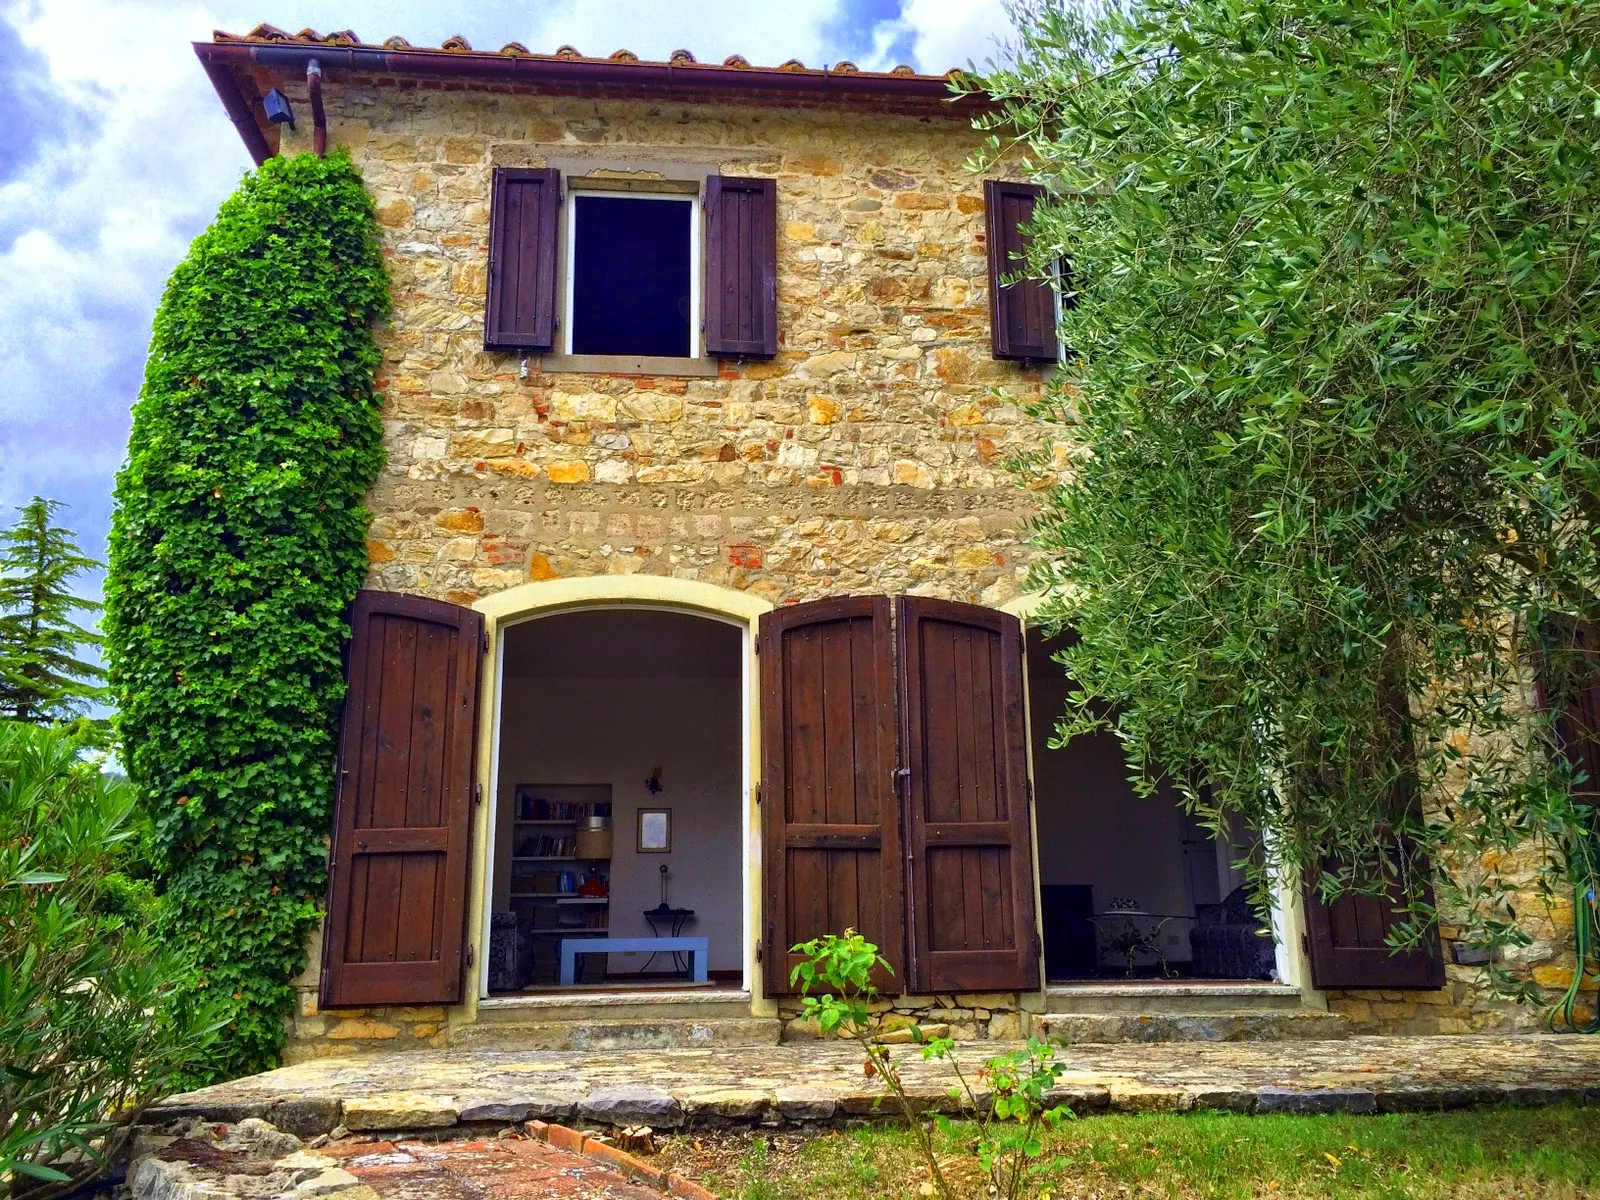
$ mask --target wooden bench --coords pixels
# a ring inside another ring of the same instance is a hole
[[[566,987],[575,986],[576,956],[582,954],[637,952],[659,953],[666,952],[689,954],[692,982],[705,983],[708,979],[708,939],[704,937],[680,937],[573,937],[560,939],[560,985]]]

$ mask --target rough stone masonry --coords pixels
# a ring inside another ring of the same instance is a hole
[[[1036,505],[1004,467],[1008,456],[1050,445],[1053,436],[1021,410],[1041,390],[1042,372],[994,360],[990,353],[982,181],[964,166],[978,140],[965,115],[537,96],[485,89],[421,90],[411,81],[359,78],[326,88],[332,144],[348,148],[375,198],[396,299],[393,323],[380,334],[388,467],[370,500],[372,585],[463,602],[534,578],[643,571],[746,589],[778,602],[858,591],[912,591],[997,605],[1019,594],[1028,563],[1021,525]],[[642,160],[778,180],[780,353],[770,361],[725,362],[708,378],[545,373],[540,361],[482,349],[492,169],[559,163],[578,172]]]

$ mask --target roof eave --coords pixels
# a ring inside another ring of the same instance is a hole
[[[316,59],[325,71],[472,79],[533,86],[552,91],[586,92],[600,89],[653,95],[726,93],[730,96],[810,97],[841,103],[895,101],[964,108],[981,103],[981,97],[953,93],[947,77],[726,66],[706,64],[627,62],[591,59],[316,44],[234,42],[194,42],[195,53],[216,80],[212,68],[277,67],[302,72],[309,60]]]

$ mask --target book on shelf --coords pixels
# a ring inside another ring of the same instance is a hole
[[[526,821],[561,821],[581,822],[593,817],[602,818],[609,824],[612,808],[611,801],[586,802],[553,800],[534,793],[519,790],[516,796],[516,819]]]

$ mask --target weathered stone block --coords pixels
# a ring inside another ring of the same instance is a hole
[[[579,1116],[599,1123],[617,1125],[646,1124],[656,1127],[675,1128],[683,1122],[683,1111],[677,1099],[663,1089],[646,1086],[632,1086],[596,1091],[583,1098],[577,1106]]]
[[[394,1092],[346,1099],[343,1105],[342,1122],[351,1131],[420,1129],[448,1127],[457,1124],[459,1114],[454,1098],[405,1092]]]

